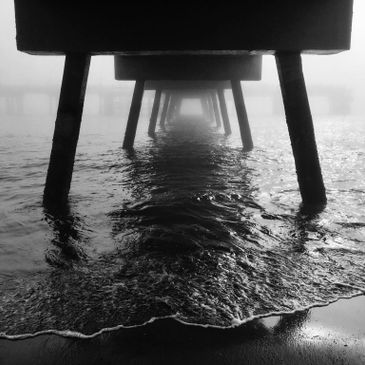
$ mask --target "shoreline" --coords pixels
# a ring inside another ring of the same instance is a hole
[[[88,339],[65,337],[54,334],[42,334],[26,339],[0,339],[0,362],[8,365],[27,364],[106,364],[149,364],[153,363],[166,364],[234,364],[238,363],[263,364],[365,364],[365,295],[360,295],[349,299],[341,299],[326,306],[317,307],[290,314],[272,316],[253,320],[234,328],[224,329],[187,325],[170,318],[161,319],[143,326],[113,330]]]
[[[33,333],[27,333],[16,335],[8,335],[5,333],[0,332],[0,340],[25,340],[44,335],[55,335],[66,338],[88,339],[92,339],[99,336],[116,331],[125,330],[131,330],[137,328],[142,328],[145,326],[149,326],[155,322],[163,321],[167,320],[176,321],[178,325],[181,324],[185,326],[199,327],[200,328],[227,331],[247,325],[251,322],[263,320],[273,317],[278,317],[294,315],[298,313],[318,308],[326,307],[342,300],[349,300],[361,296],[365,296],[365,292],[360,288],[356,288],[360,292],[346,296],[341,296],[332,301],[321,303],[315,303],[307,307],[296,309],[293,311],[274,312],[250,317],[243,320],[233,319],[230,327],[217,326],[209,324],[193,323],[184,321],[180,319],[175,315],[171,315],[158,317],[152,317],[144,323],[129,326],[127,325],[118,325],[111,327],[103,328],[96,332],[91,334],[86,334],[71,330],[63,330],[49,329]]]

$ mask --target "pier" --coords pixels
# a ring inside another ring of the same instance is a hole
[[[123,146],[132,149],[145,86],[153,81],[156,94],[149,132],[154,133],[156,112],[161,100],[161,95],[165,94],[162,120],[168,115],[176,87],[168,87],[167,82],[194,81],[194,85],[189,85],[189,92],[196,91],[203,84],[203,89],[218,95],[225,132],[229,134],[229,122],[226,115],[222,82],[229,83],[232,90],[244,149],[248,151],[254,147],[243,97],[241,81],[261,79],[260,56],[273,55],[276,60],[286,117],[303,203],[307,205],[325,204],[326,196],[317,150],[313,123],[302,68],[301,53],[333,54],[350,49],[352,13],[352,0],[293,1],[285,0],[278,3],[266,0],[233,4],[228,7],[211,4],[208,11],[203,5],[185,6],[176,11],[172,5],[165,4],[162,8],[150,3],[141,8],[141,4],[89,4],[85,7],[68,2],[45,3],[41,0],[15,0],[17,27],[17,44],[20,51],[36,54],[65,54],[66,60],[44,197],[45,202],[66,202],[68,197],[81,121],[90,61],[92,56],[100,54],[115,55],[116,79],[136,81]],[[208,104],[207,111],[214,109],[213,98],[206,98]],[[162,86],[156,86],[156,82],[164,82]],[[213,83],[208,88],[206,83]]]
[[[26,116],[34,112],[33,105],[33,101],[38,104],[42,103],[42,108],[39,112],[43,114],[51,116],[57,111],[57,107],[60,91],[60,85],[53,85],[24,84],[14,85],[0,84],[0,115],[9,115]],[[85,98],[92,99],[95,103],[95,107],[91,110],[84,110],[84,114],[93,115],[112,116],[120,115],[121,110],[129,108],[129,95],[131,92],[131,88],[129,84],[121,83],[118,85],[100,85],[96,84],[88,85]],[[313,98],[314,102],[323,100],[325,107],[318,112],[332,115],[343,115],[349,113],[351,110],[353,99],[353,92],[346,87],[342,86],[328,86],[316,84],[307,87],[309,98]],[[272,114],[276,116],[280,115],[283,111],[283,104],[281,96],[274,85],[266,83],[264,78],[259,84],[246,82],[244,86],[246,100],[255,99],[259,99],[264,101],[266,106],[265,110],[253,110],[254,113]],[[153,101],[154,97],[153,93],[145,93],[144,98],[147,98],[147,107],[152,110]],[[228,96],[230,96],[230,89],[228,89]]]
[[[202,55],[156,56],[115,56],[115,79],[127,81],[137,80],[131,108],[129,115],[123,147],[128,148],[133,147],[143,93],[137,93],[140,87],[147,90],[154,90],[167,93],[166,101],[168,105],[164,107],[169,118],[174,108],[179,108],[178,104],[184,96],[195,92],[201,100],[206,115],[220,117],[218,110],[218,104],[214,102],[210,94],[221,95],[219,99],[221,110],[226,108],[223,90],[232,89],[243,146],[248,151],[253,148],[253,144],[240,81],[261,81],[262,56],[240,55],[219,56],[213,55]],[[226,134],[230,134],[231,129],[229,123],[228,116],[225,111],[222,115]],[[155,116],[151,117],[150,133],[154,132]],[[164,115],[161,121],[163,126],[165,119]]]

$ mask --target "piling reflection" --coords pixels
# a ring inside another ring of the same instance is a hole
[[[236,151],[230,154],[224,143],[223,137],[212,134],[207,124],[195,119],[181,119],[170,126],[168,133],[161,136],[145,151],[138,150],[125,171],[123,188],[129,189],[133,200],[125,202],[122,208],[111,211],[112,233],[119,251],[108,257],[111,262],[123,257],[123,264],[116,275],[117,280],[126,284],[135,294],[133,305],[141,316],[142,311],[150,316],[177,315],[190,322],[218,323],[217,319],[230,322],[233,318],[242,319],[241,309],[236,307],[237,294],[234,285],[239,290],[239,280],[234,279],[239,264],[234,259],[241,254],[237,244],[237,237],[243,241],[251,235],[251,208],[256,206],[252,197],[253,188],[250,183],[250,169],[245,166],[245,155]],[[235,178],[225,171],[235,165],[239,175]],[[215,302],[222,302],[222,307]]]
[[[118,237],[121,233],[135,229],[141,234],[139,248],[144,248],[148,245],[161,246],[162,251],[169,249],[178,250],[183,248],[196,249],[207,247],[230,249],[231,228],[239,222],[241,231],[245,231],[245,225],[250,223],[248,215],[243,222],[240,209],[245,210],[245,204],[254,205],[250,180],[250,169],[241,167],[244,162],[244,154],[238,165],[240,175],[235,182],[230,175],[224,172],[234,163],[230,158],[241,158],[236,156],[230,156],[217,135],[212,136],[207,124],[201,120],[180,118],[170,129],[168,133],[162,136],[147,150],[128,157],[130,161],[126,176],[123,176],[123,187],[130,190],[133,201],[126,202],[123,207],[110,213],[113,225],[113,236]],[[233,193],[232,185],[238,185],[240,194]],[[237,209],[236,202],[241,202],[242,206]]]
[[[59,205],[49,204],[44,207],[44,217],[53,232],[53,236],[51,239],[51,243],[45,254],[45,258],[49,265],[53,267],[67,267],[72,266],[72,264],[86,258],[86,254],[82,246],[85,242],[86,238],[84,232],[82,219],[73,212],[68,203]]]
[[[298,253],[302,253],[306,252],[308,239],[311,233],[315,232],[318,237],[325,236],[326,232],[317,223],[320,217],[320,215],[324,210],[326,206],[325,204],[312,206],[302,204],[299,209],[292,221],[292,228],[289,233],[292,238],[291,243],[292,241],[293,249]]]

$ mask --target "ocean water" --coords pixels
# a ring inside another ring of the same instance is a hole
[[[233,135],[228,137],[194,113],[184,116],[151,139],[147,135],[148,110],[143,111],[133,152],[121,149],[126,117],[84,116],[68,206],[51,209],[42,206],[42,195],[51,144],[54,116],[2,116],[0,151],[0,333],[11,336],[53,330],[91,335],[105,328],[140,325],[154,318],[171,316],[185,323],[223,327],[231,327],[257,317],[294,311],[365,293],[365,120],[357,117],[329,116],[314,116],[316,135],[329,204],[321,211],[302,211],[291,149],[284,118],[276,116],[252,116],[251,125],[255,148],[250,153],[242,150],[236,121],[232,115]]]

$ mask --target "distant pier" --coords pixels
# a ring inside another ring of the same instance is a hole
[[[48,85],[46,86],[34,84],[14,85],[0,84],[0,114],[17,115],[26,115],[32,112],[32,110],[27,103],[27,99],[30,98],[41,101],[45,105],[43,113],[47,113],[51,116],[57,111],[57,107],[60,90],[60,85]],[[88,85],[87,90],[87,97],[94,99],[98,107],[92,113],[105,116],[112,115],[119,115],[122,108],[126,108],[129,101],[129,96],[131,92],[131,86],[121,83],[117,86],[113,85]],[[353,100],[353,92],[346,87],[338,86],[314,85],[308,88],[308,95],[314,99],[321,98],[328,104],[327,110],[330,115],[342,115],[350,113]],[[268,101],[267,108],[267,112],[277,116],[283,112],[283,104],[281,96],[275,87],[262,81],[259,86],[253,86],[249,83],[245,83],[246,99],[255,98],[264,99]],[[151,94],[146,94],[148,100],[148,104],[151,108],[154,96]]]

